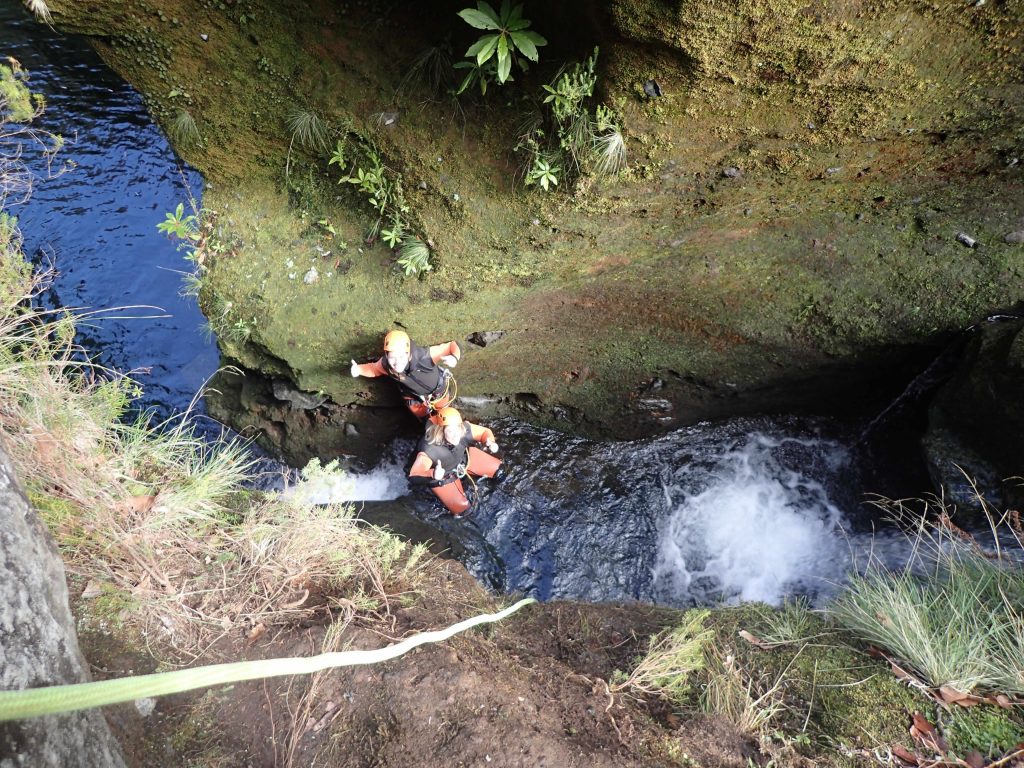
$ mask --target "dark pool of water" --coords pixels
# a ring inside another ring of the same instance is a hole
[[[57,162],[75,166],[56,179],[46,179],[46,166],[39,155],[25,154],[38,176],[29,202],[11,207],[23,230],[26,255],[39,266],[52,265],[59,273],[43,300],[50,305],[110,311],[81,326],[79,341],[106,366],[133,374],[146,391],[140,406],[155,409],[160,418],[185,408],[220,362],[215,342],[200,331],[205,321],[194,300],[180,297],[181,273],[188,267],[177,247],[155,229],[158,222],[190,193],[198,200],[203,184],[198,172],[182,164],[150,117],[139,94],[107,68],[82,40],[58,34],[33,20],[16,0],[0,0],[0,56],[14,56],[29,73],[31,89],[46,96],[47,110],[36,126],[64,137],[67,143]],[[140,305],[148,308],[117,309]]]

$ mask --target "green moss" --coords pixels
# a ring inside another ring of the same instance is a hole
[[[25,83],[24,73],[14,71],[10,66],[0,64],[0,115],[4,120],[19,123],[25,123],[31,121],[36,113],[39,97],[33,95]]]
[[[953,707],[943,727],[943,732],[948,740],[951,751],[962,756],[973,749],[988,758],[997,758],[1009,752],[1019,744],[1024,742],[1024,728],[1018,712],[987,705],[981,705],[971,708]]]
[[[898,681],[885,663],[868,657],[847,643],[847,639],[819,617],[812,615],[806,639],[765,651],[738,637],[739,630],[746,630],[756,637],[765,628],[764,607],[749,605],[738,608],[717,610],[712,613],[711,624],[716,634],[715,646],[725,653],[733,653],[739,664],[770,682],[782,677],[785,706],[782,716],[772,725],[792,743],[798,734],[807,733],[811,738],[800,749],[833,765],[856,764],[841,756],[840,746],[853,750],[870,749],[880,744],[906,741],[912,712],[920,711],[934,718],[934,704]]]
[[[1024,137],[1015,91],[997,105],[985,95],[1016,77],[1020,60],[1011,11],[993,7],[950,13],[883,0],[859,5],[828,3],[811,8],[792,0],[695,3],[619,0],[609,10],[615,41],[601,41],[600,91],[623,115],[632,169],[617,179],[585,181],[572,195],[537,196],[516,190],[515,130],[535,83],[524,77],[505,101],[436,103],[409,89],[396,96],[403,54],[444,37],[443,21],[425,21],[411,4],[391,9],[409,35],[382,39],[376,30],[380,9],[355,6],[313,17],[298,3],[247,2],[244,11],[203,2],[190,26],[155,23],[164,0],[140,0],[140,13],[124,18],[94,9],[116,33],[104,55],[146,93],[152,110],[165,125],[182,108],[201,118],[203,142],[178,148],[213,183],[203,202],[219,212],[223,237],[242,246],[213,260],[201,300],[228,357],[344,402],[378,402],[382,388],[344,375],[348,358],[372,356],[382,332],[399,321],[425,342],[499,328],[508,332],[500,345],[468,355],[458,378],[463,394],[535,395],[609,425],[623,417],[641,385],[670,371],[731,391],[752,389],[893,343],[923,342],[1019,298],[1022,252],[1001,242],[1013,213],[1024,210],[1019,171],[994,172]],[[361,242],[371,218],[364,203],[316,151],[296,151],[287,181],[288,113],[314,110],[337,138],[349,130],[375,144],[390,172],[401,175],[417,234],[431,241],[434,270],[421,281],[400,278],[389,250]],[[953,239],[967,229],[984,248],[968,252]],[[666,94],[657,100],[643,96],[643,83],[654,78]],[[387,127],[373,117],[391,109],[400,117]],[[206,44],[193,33],[195,25],[214,30]],[[742,168],[741,178],[720,177],[728,164]],[[316,221],[329,219],[336,234],[328,239]],[[259,87],[240,89],[234,83],[252,79]],[[319,280],[302,281],[313,267]]]

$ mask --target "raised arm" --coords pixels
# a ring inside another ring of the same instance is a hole
[[[382,359],[373,362],[364,364],[358,364],[353,359],[350,371],[353,377],[357,377],[361,376],[368,377],[378,377],[386,374],[382,364]]]
[[[450,367],[454,367],[461,358],[461,350],[458,344],[454,340],[446,343],[430,346],[428,350],[430,357],[435,364],[443,362]]]

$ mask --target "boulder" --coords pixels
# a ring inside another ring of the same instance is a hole
[[[78,646],[74,621],[70,610],[64,568],[53,540],[16,482],[10,460],[0,448],[0,561],[5,565],[0,576],[0,689],[9,690],[89,681],[88,669]],[[124,768],[121,751],[99,709],[0,724],[0,768],[31,766],[35,768]]]

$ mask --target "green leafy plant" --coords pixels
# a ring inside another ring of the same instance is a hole
[[[431,270],[429,247],[420,238],[410,234],[403,239],[399,248],[398,264],[403,269],[406,276],[417,276]]]
[[[528,186],[536,184],[546,191],[558,185],[558,178],[562,171],[561,167],[557,165],[553,165],[551,160],[539,155],[533,158],[533,163],[526,175],[525,184]]]
[[[544,85],[541,108],[546,108],[547,114],[531,112],[520,130],[516,151],[525,152],[524,181],[527,186],[536,185],[548,192],[561,181],[589,171],[601,175],[614,175],[626,167],[625,141],[614,109],[602,104],[598,104],[592,117],[586,103],[592,97],[597,80],[596,65],[599,51],[597,47],[584,62],[562,68],[550,83]]]
[[[539,57],[537,48],[547,44],[547,40],[537,33],[528,29],[532,22],[522,17],[522,4],[512,7],[509,0],[503,0],[499,13],[485,0],[479,0],[476,9],[465,8],[457,14],[468,24],[487,33],[470,46],[464,55],[472,61],[456,63],[455,68],[470,69],[456,93],[462,93],[477,79],[480,84],[482,93],[486,93],[487,83],[493,79],[501,85],[511,79],[511,69],[514,62],[523,71],[528,66],[525,60],[536,62]]]
[[[157,225],[157,229],[169,236],[184,241],[194,243],[199,241],[200,237],[197,222],[197,216],[193,214],[184,215],[184,203],[179,203],[173,213],[169,212],[165,214],[165,220]]]

